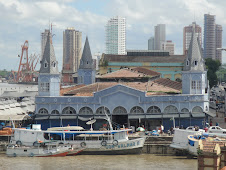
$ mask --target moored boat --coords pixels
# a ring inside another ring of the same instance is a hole
[[[33,126],[36,128],[29,129],[22,129],[14,128],[14,134],[12,135],[10,143],[13,145],[15,144],[19,144],[27,146],[32,146],[38,143],[36,141],[51,142],[55,142],[62,145],[67,144],[73,145],[73,148],[77,148],[84,149],[78,154],[95,154],[95,155],[99,154],[103,155],[110,154],[140,154],[145,141],[145,137],[142,137],[130,140],[128,137],[128,133],[131,129],[114,130],[110,130],[98,131],[99,130],[84,131],[70,130],[70,128],[62,128],[65,130],[58,130],[60,129],[54,131],[50,130],[45,131],[40,128],[37,128],[39,126]]]

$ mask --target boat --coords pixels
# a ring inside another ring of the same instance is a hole
[[[112,155],[119,154],[140,154],[145,142],[145,137],[141,137],[134,139],[129,140],[128,136],[128,132],[133,130],[131,129],[109,130],[75,130],[75,127],[69,127],[50,129],[45,130],[41,130],[41,125],[32,125],[32,129],[13,128],[14,132],[11,137],[10,144],[13,145],[17,144],[21,145],[30,146],[35,146],[37,143],[37,141],[48,142],[54,142],[61,145],[68,144],[73,146],[73,148],[78,148],[83,150],[78,154],[87,154],[92,155],[92,154],[96,155],[98,154],[103,155],[114,154]]]
[[[11,145],[11,144],[7,147],[6,152],[7,156],[12,157],[18,157],[16,156],[23,157],[60,157],[65,156],[69,154],[69,152],[73,152],[71,146],[67,145],[62,146],[52,145],[41,145],[31,146],[15,145]],[[76,154],[78,152],[77,150]]]

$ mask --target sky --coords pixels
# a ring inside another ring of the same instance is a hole
[[[41,34],[45,29],[49,29],[49,23],[53,23],[53,43],[60,70],[62,69],[63,51],[63,31],[68,27],[72,27],[82,32],[83,46],[85,41],[86,36],[88,36],[92,54],[105,52],[105,26],[108,20],[115,16],[121,16],[126,18],[126,49],[144,50],[148,48],[148,39],[154,35],[154,26],[158,24],[166,24],[166,40],[172,40],[175,44],[175,54],[183,54],[183,27],[189,25],[194,21],[203,28],[204,14],[208,13],[216,16],[216,23],[223,26],[223,47],[226,47],[226,41],[224,41],[226,24],[225,12],[226,0],[163,0],[159,1],[155,0],[0,0],[0,61],[0,70],[4,69],[9,70],[18,70],[19,63],[19,59],[18,55],[21,55],[21,47],[27,39],[29,43],[29,47],[28,51],[29,55],[41,53]],[[223,63],[226,63],[226,51],[223,51]]]

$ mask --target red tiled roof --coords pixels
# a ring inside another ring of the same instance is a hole
[[[146,69],[147,68],[137,67],[135,68],[125,68],[115,71],[111,73],[106,74],[99,77],[100,78],[135,78],[152,77],[161,75],[160,73]]]
[[[100,82],[92,84],[79,88],[68,91],[64,93],[65,95],[82,96],[90,96],[95,92],[100,91],[104,89],[112,87],[118,84],[121,84],[135,89],[138,90],[146,92],[146,95],[165,95],[170,92],[176,93],[180,93],[181,88],[176,89],[176,86],[173,86],[173,80],[170,85],[171,86],[175,87],[174,88],[167,86],[167,82],[166,85],[159,84],[157,81],[157,84],[154,80],[154,82],[119,82],[121,83],[113,82]],[[179,82],[175,82],[177,86]],[[164,80],[168,81],[167,79]]]
[[[61,96],[65,95],[63,94],[69,91],[74,90],[81,87],[86,86],[84,85],[74,85],[76,86],[71,86],[66,88],[62,88],[61,86],[60,92],[60,96]]]

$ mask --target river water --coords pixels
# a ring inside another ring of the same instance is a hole
[[[148,169],[153,170],[197,170],[197,159],[187,159],[186,157],[170,156],[162,156],[150,154],[132,155],[103,155],[99,156],[93,155],[82,155],[62,157],[49,158],[27,157],[8,157],[4,154],[0,154],[0,169],[3,170],[65,170],[93,170],[91,169],[98,170],[144,170]]]

